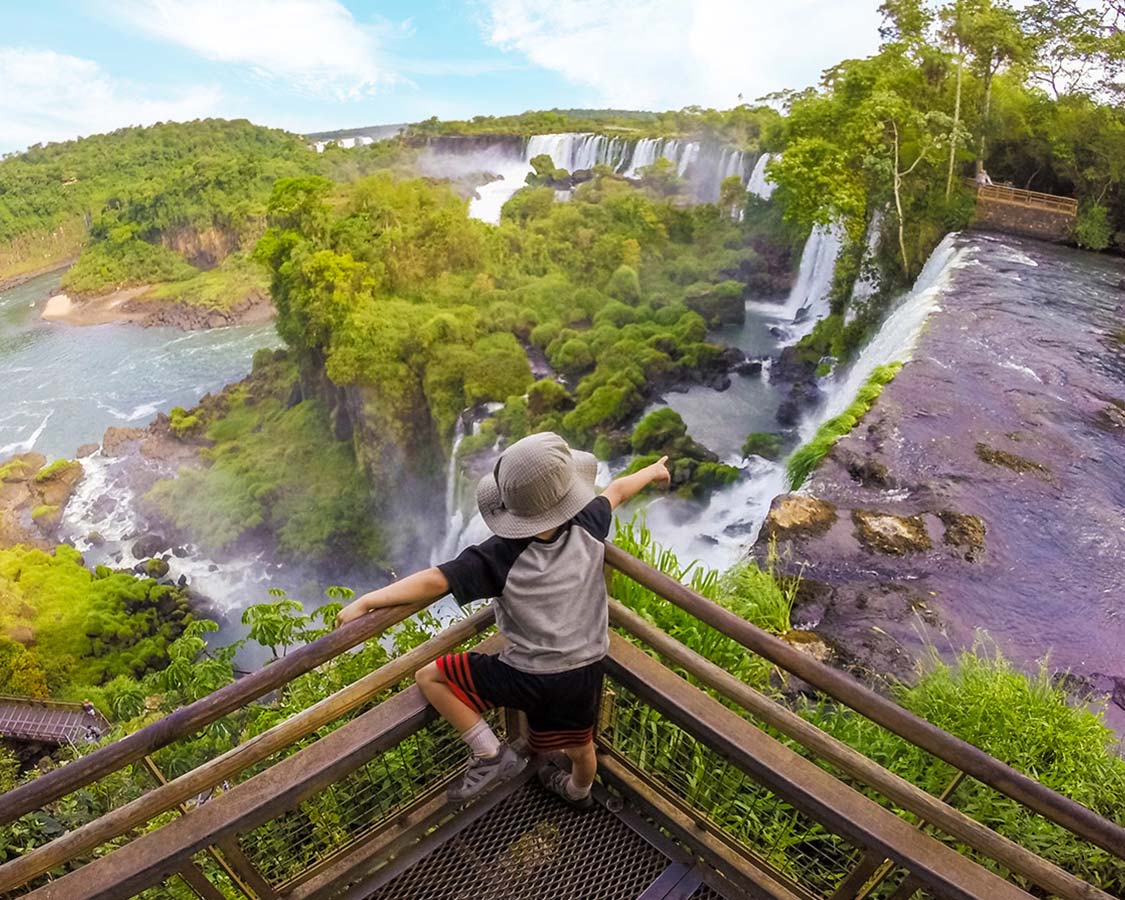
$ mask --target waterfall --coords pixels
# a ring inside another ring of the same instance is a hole
[[[747,304],[747,309],[778,320],[786,334],[786,344],[793,344],[812,331],[817,322],[830,312],[830,293],[836,260],[842,247],[843,229],[837,222],[829,226],[816,226],[810,234],[803,249],[797,278],[785,302],[781,304],[762,301],[752,301]]]
[[[769,200],[775,189],[775,184],[766,177],[766,166],[773,157],[771,153],[762,153],[757,160],[747,183],[747,190],[764,200]]]
[[[754,456],[743,464],[744,475],[737,483],[714,493],[706,508],[696,516],[686,514],[682,504],[664,496],[649,504],[646,510],[647,523],[661,544],[676,552],[682,560],[693,559],[708,567],[724,570],[735,563],[755,541],[773,499],[788,490],[785,461],[771,462]],[[907,361],[929,315],[936,310],[952,272],[963,265],[964,250],[956,247],[956,234],[949,234],[933,252],[911,291],[901,297],[876,333],[849,367],[821,385],[826,395],[825,401],[799,424],[800,444],[809,441],[823,423],[843,412],[853,401],[876,367],[895,361]],[[739,464],[737,459],[727,459],[729,464]]]
[[[865,246],[861,259],[860,268],[860,273],[853,286],[852,295],[847,314],[847,322],[851,321],[855,314],[857,306],[870,298],[878,288],[877,272],[874,260],[878,244],[883,215],[882,210],[876,209],[873,213],[866,233]]]
[[[453,442],[447,467],[445,499],[446,527],[442,540],[435,545],[431,553],[431,566],[454,557],[458,540],[464,527],[464,516],[459,499],[458,484],[460,475],[458,465],[458,452],[466,433],[465,421],[466,413],[457,417]]]
[[[540,155],[548,154],[554,166],[572,172],[589,170],[598,165],[606,165],[625,178],[636,179],[644,168],[665,157],[673,164],[679,176],[688,180],[698,202],[716,202],[721,182],[732,174],[746,180],[745,153],[733,148],[671,138],[646,138],[635,140],[589,133],[536,134],[527,139],[520,152],[511,142],[482,147],[477,146],[461,154],[445,149],[422,156],[418,166],[436,176],[465,175],[482,172],[492,173],[495,179],[479,187],[469,206],[469,215],[484,221],[498,224],[503,204],[526,183],[526,176],[532,173],[531,160]]]

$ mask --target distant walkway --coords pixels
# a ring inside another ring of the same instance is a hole
[[[39,741],[55,744],[90,742],[109,730],[109,722],[99,712],[87,713],[81,704],[4,696],[0,696],[0,737],[26,741]]]

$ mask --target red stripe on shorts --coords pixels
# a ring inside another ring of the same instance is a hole
[[[468,661],[465,654],[448,654],[436,660],[438,667],[455,696],[464,704],[478,713],[482,712],[489,708],[489,704],[485,703],[470,687],[472,683],[471,675],[467,681],[465,675],[468,671]]]
[[[532,730],[529,733],[529,743],[530,749],[536,752],[541,752],[585,745],[593,739],[593,727],[585,729],[570,731],[548,731],[540,732]]]

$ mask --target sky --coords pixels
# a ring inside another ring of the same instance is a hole
[[[877,0],[343,0],[0,0],[0,153],[137,124],[205,117],[240,118],[301,133],[439,118],[513,114],[531,109],[582,108],[678,109],[691,104],[725,109],[787,87],[800,88],[816,83],[822,70],[842,59],[866,55],[877,49]]]

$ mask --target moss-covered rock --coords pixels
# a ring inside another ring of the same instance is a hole
[[[873,551],[893,555],[901,555],[929,550],[932,544],[921,516],[904,517],[873,511],[856,509],[852,513],[852,518],[856,528],[856,536],[862,545]]]
[[[745,459],[753,454],[769,460],[775,461],[781,457],[784,439],[781,434],[769,432],[751,432],[742,444],[742,454]]]

